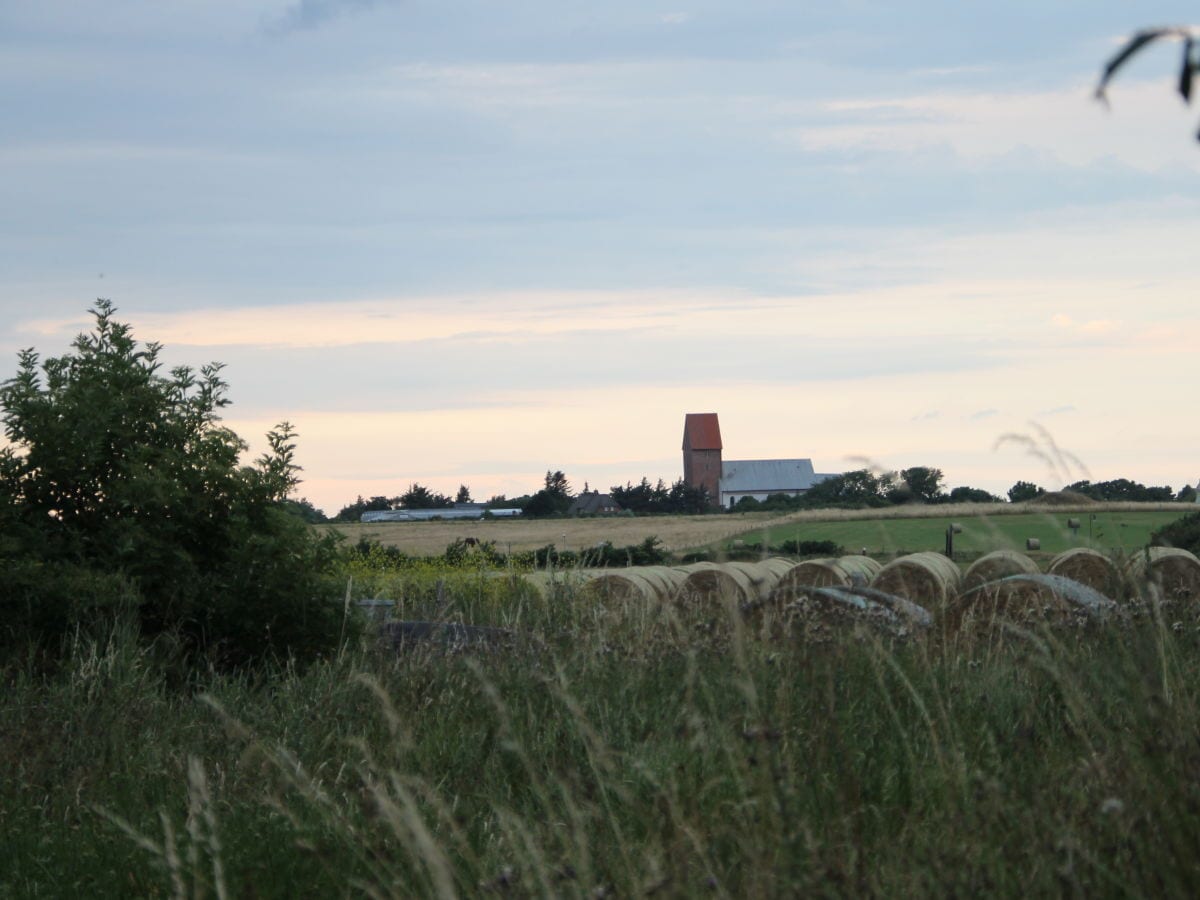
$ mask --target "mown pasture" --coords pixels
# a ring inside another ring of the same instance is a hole
[[[1039,539],[1041,554],[1054,554],[1073,547],[1089,547],[1115,555],[1129,553],[1145,546],[1155,530],[1195,510],[1191,505],[1144,509],[1134,508],[1130,505],[1098,506],[1064,512],[1058,508],[997,514],[977,507],[968,515],[957,512],[926,517],[879,516],[872,518],[831,518],[823,521],[806,519],[749,530],[734,540],[779,546],[786,541],[831,540],[853,552],[865,547],[869,555],[884,556],[944,548],[947,528],[956,523],[962,531],[954,535],[954,551],[968,556],[999,550],[1025,550],[1027,538]],[[1080,522],[1077,531],[1067,527],[1069,518]],[[716,544],[728,550],[734,543],[730,539]]]

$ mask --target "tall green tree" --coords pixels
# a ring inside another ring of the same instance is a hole
[[[1010,502],[1016,503],[1029,501],[1045,493],[1043,488],[1031,482],[1023,481],[1018,481],[1008,490],[1007,495]]]
[[[453,506],[453,501],[447,496],[414,482],[410,486],[408,490],[398,498],[400,508],[407,509],[424,509],[447,508]]]
[[[20,351],[17,374],[0,385],[0,416],[9,444],[0,451],[0,640],[50,639],[72,628],[117,615],[135,615],[147,635],[170,631],[187,647],[223,663],[240,664],[263,656],[318,653],[336,640],[340,612],[326,578],[335,554],[330,542],[317,537],[282,504],[298,482],[293,428],[284,422],[268,435],[269,448],[252,466],[239,463],[247,445],[219,419],[229,402],[220,364],[162,372],[159,344],[139,345],[127,324],[116,322],[111,302],[100,300],[92,311],[95,327],[75,340],[69,353],[43,361],[33,349]]]
[[[928,503],[936,503],[941,499],[943,475],[942,470],[932,467],[918,466],[899,471],[899,482],[889,493],[888,497],[892,502],[901,503],[907,502]]]

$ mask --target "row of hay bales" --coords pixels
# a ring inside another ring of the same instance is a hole
[[[759,562],[701,563],[675,567],[661,566],[559,573],[558,578],[575,579],[586,595],[610,603],[674,603],[693,608],[716,603],[741,609],[793,607],[805,603],[849,614],[864,611],[879,612],[909,621],[927,622],[935,617],[956,626],[975,612],[1002,613],[1014,618],[1082,618],[1108,615],[1116,606],[1113,600],[1144,599],[1146,585],[1155,585],[1160,598],[1168,602],[1200,600],[1200,560],[1187,551],[1171,548],[1151,548],[1130,557],[1122,566],[1095,550],[1076,548],[1055,556],[1044,574],[1030,557],[1009,550],[986,554],[963,571],[947,557],[933,552],[910,554],[883,565],[865,555],[797,562],[776,558]],[[555,576],[536,572],[531,578],[541,592],[550,590]]]

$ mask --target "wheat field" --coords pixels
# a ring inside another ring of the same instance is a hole
[[[494,541],[497,549],[505,552],[530,550],[553,544],[560,550],[582,550],[607,540],[617,547],[636,544],[652,536],[656,536],[667,550],[676,551],[703,546],[747,532],[765,529],[794,520],[796,514],[747,513],[730,515],[716,515],[543,519],[510,519],[341,524],[324,526],[343,535],[352,542],[365,538],[378,541],[385,546],[394,546],[411,555],[439,554],[456,539],[471,537],[481,541]]]

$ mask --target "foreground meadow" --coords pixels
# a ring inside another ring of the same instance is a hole
[[[1000,894],[1195,895],[1200,876],[1200,636],[1194,616],[1065,632],[1004,630],[985,636],[892,643],[849,626],[826,643],[803,643],[785,633],[762,636],[720,616],[605,608],[567,588],[547,596],[524,592],[487,570],[406,574],[406,617],[506,624],[513,632],[494,645],[463,649],[425,642],[395,652],[365,640],[302,670],[286,665],[251,676],[180,676],[121,631],[70,646],[66,662],[48,671],[32,656],[10,658],[3,669],[5,700],[0,711],[0,896],[621,896],[862,896]]]

